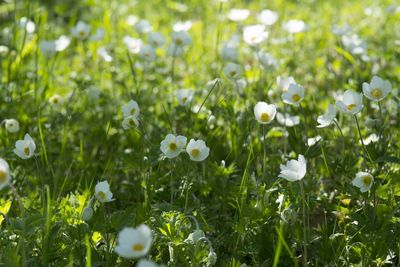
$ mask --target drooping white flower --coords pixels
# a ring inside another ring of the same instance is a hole
[[[29,134],[28,133],[24,136],[24,140],[20,140],[16,141],[15,145],[15,149],[13,151],[16,155],[23,159],[28,159],[35,155],[34,154],[36,147],[36,146],[33,140]]]
[[[71,39],[68,37],[64,35],[62,35],[56,40],[55,41],[55,50],[58,52],[65,50],[70,44],[71,43]]]
[[[161,141],[160,148],[161,150],[167,158],[174,158],[178,156],[179,154],[185,150],[187,139],[185,136],[181,136],[181,135],[176,136],[172,134],[168,134],[162,142]]]
[[[224,68],[224,73],[229,79],[236,80],[242,77],[243,73],[243,70],[241,66],[237,64],[233,63],[228,63]]]
[[[250,11],[247,9],[231,9],[228,14],[228,18],[232,21],[237,21],[235,22],[242,21],[243,21],[249,17]]]
[[[134,27],[136,31],[140,34],[143,34],[148,33],[152,31],[152,27],[149,21],[142,19],[137,22]]]
[[[287,92],[283,92],[282,96],[283,102],[289,104],[298,106],[301,101],[304,97],[304,89],[301,85],[295,84],[290,84]]]
[[[291,115],[286,113],[284,114],[283,114],[279,112],[278,111],[276,117],[278,122],[282,125],[286,126],[287,127],[291,127],[299,124],[300,122],[300,117],[298,116],[291,116]]]
[[[364,144],[367,145],[371,144],[372,143],[378,142],[380,138],[379,137],[377,134],[374,133],[370,135],[365,139],[363,139]],[[360,142],[361,144],[361,141]]]
[[[363,90],[364,95],[370,100],[378,102],[384,99],[390,92],[392,88],[390,82],[386,80],[384,80],[377,76],[373,76],[372,80],[371,80],[370,84],[369,84],[365,82],[362,84]]]
[[[287,92],[291,84],[296,84],[296,82],[293,77],[289,77],[283,78],[285,77],[278,76],[277,79],[276,78],[278,88],[282,90],[282,92]]]
[[[113,59],[111,55],[110,55],[105,47],[101,47],[97,49],[97,54],[106,62],[112,62]]]
[[[9,185],[10,181],[11,181],[11,177],[10,173],[9,164],[4,159],[0,158],[0,190],[1,190],[8,185]]]
[[[145,256],[149,251],[152,241],[152,233],[150,228],[147,225],[143,224],[136,228],[126,227],[121,231],[119,232],[118,237],[118,243],[114,250],[119,256],[126,258],[139,258]]]
[[[352,182],[353,185],[359,188],[361,192],[366,192],[370,190],[372,186],[374,181],[374,177],[369,173],[365,172],[358,172],[356,175],[355,179]]]
[[[11,133],[15,133],[19,131],[20,127],[19,122],[17,120],[13,119],[5,119],[4,121],[6,130]]]
[[[122,109],[124,117],[133,116],[138,117],[140,110],[139,106],[137,102],[133,100],[130,100],[129,102],[122,107]]]
[[[84,39],[88,37],[90,33],[90,25],[87,24],[81,21],[78,21],[77,25],[71,29],[71,33],[73,37],[80,39]]]
[[[288,32],[292,34],[297,33],[299,33],[305,31],[307,28],[307,26],[304,21],[300,20],[290,20],[283,24],[283,28]]]
[[[127,130],[130,129],[138,127],[139,123],[137,116],[133,115],[128,116],[124,117],[123,122],[122,120],[122,125],[123,129]]]
[[[186,152],[188,153],[191,160],[196,161],[201,161],[205,160],[208,156],[210,151],[209,147],[207,147],[205,142],[202,140],[197,140],[191,139],[186,148]]]
[[[331,104],[329,104],[326,112],[322,115],[318,116],[317,121],[320,124],[316,127],[321,128],[323,128],[328,126],[331,125],[334,120],[336,116],[336,111],[335,107]]]
[[[112,201],[113,194],[112,193],[110,190],[110,187],[107,181],[101,181],[103,182],[98,182],[95,187],[95,195],[99,202],[103,203]]]
[[[143,43],[141,39],[138,39],[127,36],[126,35],[123,39],[123,41],[126,46],[131,53],[136,54],[140,52],[140,48],[142,47]]]
[[[181,106],[186,106],[192,101],[194,94],[194,90],[190,89],[180,89],[176,91],[176,96],[178,101]]]
[[[276,69],[278,66],[278,62],[270,53],[266,53],[261,51],[260,50],[257,54],[259,61],[263,68],[268,70],[271,69]]]
[[[191,232],[187,238],[186,238],[184,242],[186,243],[195,244],[200,241],[200,239],[205,237],[205,232],[200,229],[196,229],[192,234]]]
[[[94,212],[92,207],[93,197],[91,197],[86,207],[83,209],[82,214],[82,220],[87,222],[91,220],[92,217]]]
[[[154,49],[151,45],[146,45],[142,46],[139,52],[139,58],[146,62],[151,62],[155,60],[156,58],[156,53]]]
[[[312,137],[307,139],[307,144],[309,147],[314,145],[323,139],[322,138],[322,137],[318,135],[314,137]]]
[[[337,107],[341,110],[346,113],[352,114],[354,115],[360,112],[363,107],[362,98],[362,94],[350,90],[346,90],[343,96],[342,100],[338,100],[336,103]]]
[[[36,26],[34,22],[25,17],[21,17],[19,21],[19,27],[21,28],[25,28],[26,32],[29,34],[31,34],[35,32]]]
[[[160,32],[151,32],[150,34],[149,32],[148,40],[150,44],[154,47],[159,47],[165,44],[165,40],[163,36]]]
[[[244,27],[243,32],[243,38],[246,43],[252,46],[256,46],[260,44],[268,38],[268,32],[265,31],[265,25],[259,25],[253,25]]]
[[[276,113],[276,106],[272,104],[268,104],[265,102],[259,102],[255,105],[254,110],[254,114],[257,121],[262,124],[270,124],[275,117]]]
[[[297,181],[303,179],[306,173],[306,169],[307,169],[306,165],[306,161],[303,155],[299,154],[298,156],[298,160],[291,160],[286,163],[286,165],[281,164],[280,167],[281,171],[279,177],[283,178],[289,181]]]
[[[271,10],[265,9],[263,10],[262,10],[258,16],[258,21],[262,24],[270,26],[271,25],[275,24],[278,19],[278,13]]]
[[[182,31],[188,31],[190,30],[192,26],[192,22],[190,21],[183,21],[185,22],[180,21],[176,23],[173,26],[173,31],[177,32]]]

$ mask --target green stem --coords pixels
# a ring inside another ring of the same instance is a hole
[[[265,126],[263,123],[262,128],[263,135],[262,133],[263,139],[263,157],[262,174],[263,179],[265,175],[265,171],[266,157],[266,149],[265,132]]]
[[[300,185],[302,200],[302,215],[303,223],[302,221],[303,227],[303,251],[304,249],[303,262],[304,266],[307,266],[307,261],[308,263],[307,256],[307,234],[306,217],[306,213],[305,196],[303,182],[304,181],[300,181]]]
[[[364,143],[361,132],[358,120],[356,114],[354,114],[355,121],[357,126],[358,131],[360,140],[361,141],[364,153],[364,160],[366,160],[367,156],[371,163],[373,162]]]

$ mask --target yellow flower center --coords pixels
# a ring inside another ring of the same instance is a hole
[[[84,31],[80,31],[79,34],[82,38],[83,37],[85,33]]]
[[[362,180],[364,184],[365,185],[369,186],[372,180],[373,179],[369,176],[364,176],[362,179]]]
[[[292,99],[294,102],[298,102],[300,100],[300,96],[297,94],[293,94],[292,97]]]
[[[175,41],[177,45],[182,45],[183,43],[183,41],[179,38],[178,37]]]
[[[29,157],[30,151],[29,147],[25,147],[24,149],[24,153],[27,157],[28,155]]]
[[[200,150],[196,148],[194,149],[192,149],[191,154],[193,157],[198,157],[200,154]]]
[[[130,115],[134,115],[136,111],[135,108],[132,108],[130,111]]]
[[[230,73],[230,77],[231,75],[232,77],[236,75],[236,71],[231,71]]]
[[[377,88],[376,88],[371,91],[371,95],[372,97],[377,99],[381,97],[382,96],[382,92],[381,89]]]
[[[102,200],[106,199],[106,195],[103,191],[99,191],[97,194]]]
[[[169,145],[169,149],[173,151],[175,151],[177,148],[177,144],[175,143],[170,143]]]
[[[56,98],[54,98],[53,101],[54,104],[57,104],[58,103],[58,99]]]
[[[349,104],[348,106],[347,104],[347,109],[351,111],[352,110],[356,107],[356,104]]]
[[[138,252],[140,252],[144,250],[144,246],[143,245],[138,243],[139,244],[135,244],[132,246],[132,250]]]
[[[271,119],[270,118],[269,114],[264,112],[264,113],[261,114],[260,119],[262,122],[267,122]]]
[[[2,183],[6,181],[6,179],[7,175],[5,171],[1,170],[0,171],[0,183]]]

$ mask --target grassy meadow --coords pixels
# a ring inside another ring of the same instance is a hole
[[[400,137],[399,93],[400,73],[400,2],[387,0],[332,1],[312,0],[297,1],[179,0],[2,0],[0,7],[0,266],[177,266],[398,266],[400,262]]]

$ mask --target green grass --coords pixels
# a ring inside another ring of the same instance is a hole
[[[113,252],[119,231],[145,223],[153,230],[153,241],[148,257],[159,264],[171,266],[204,266],[211,247],[218,257],[217,266],[304,266],[307,249],[307,264],[311,266],[398,266],[400,254],[400,151],[400,129],[398,88],[400,79],[399,11],[389,11],[390,1],[231,1],[224,3],[203,0],[177,1],[117,1],[97,0],[37,1],[22,0],[0,2],[0,44],[8,47],[10,52],[0,55],[0,120],[13,118],[19,121],[21,128],[18,133],[8,133],[3,124],[0,130],[0,156],[10,164],[13,185],[0,191],[0,264],[8,266],[134,266],[138,259],[124,259]],[[252,15],[241,24],[257,24],[257,13],[266,7],[279,13],[278,22],[268,28],[269,37],[260,47],[280,61],[276,69],[261,69],[251,48],[241,40],[238,63],[243,67],[247,86],[241,90],[223,74],[226,63],[220,55],[221,45],[236,33],[241,36],[242,25],[228,20],[225,16],[231,8],[248,8]],[[393,92],[381,102],[382,115],[375,103],[363,97],[364,108],[357,116],[364,139],[374,133],[383,137],[378,141],[365,146],[370,157],[365,158],[354,117],[338,111],[337,120],[344,136],[335,125],[317,129],[317,119],[335,99],[334,94],[349,89],[362,93],[362,82],[369,82],[374,74],[391,82]],[[166,44],[157,50],[157,60],[144,64],[137,55],[129,53],[122,40],[124,36],[147,39],[126,23],[129,14],[146,19],[166,38]],[[193,162],[185,152],[173,160],[163,159],[159,144],[168,133],[204,140],[210,149],[210,155],[204,162]],[[79,20],[89,23],[92,35],[98,27],[105,30],[104,40],[97,41],[72,39],[68,48],[51,56],[44,55],[39,48],[40,41],[57,39],[61,35],[71,36],[70,30]],[[278,111],[300,116],[300,125],[285,128],[275,119],[265,127],[266,138],[262,140],[263,128],[254,118],[253,107],[260,101],[276,104]],[[189,31],[192,41],[182,56],[174,59],[166,52],[172,37],[172,24],[190,19],[193,24]],[[351,53],[338,36],[332,34],[332,26],[346,24],[366,42],[369,62]],[[291,76],[306,89],[300,108],[283,103],[275,80],[279,76]],[[298,182],[289,182],[279,177],[280,165],[303,154],[307,161],[307,173],[301,182],[304,186],[304,195]],[[82,221],[82,213],[93,195],[97,182],[108,180],[115,200],[104,204],[94,201],[94,214],[89,222]],[[122,106],[133,98],[140,106],[139,126],[129,130],[122,129]],[[23,161],[13,151],[15,142],[23,137],[28,132],[36,143],[35,157]],[[291,19],[302,19],[308,24],[308,31],[292,35],[291,40],[281,43],[272,42],[289,36],[281,24]],[[375,178],[371,191],[363,193],[351,183],[358,171],[369,171]],[[190,106],[180,107],[174,93],[178,88],[194,88],[195,94]],[[196,229],[196,219],[210,244],[204,239],[195,244],[185,241]],[[37,24],[35,32],[29,35],[18,24],[21,17],[28,17]],[[96,52],[104,45],[114,59],[106,63]],[[56,93],[66,99],[58,109],[48,101]],[[380,16],[370,16],[363,14],[366,7],[379,8]],[[98,100],[90,96],[91,86],[101,90]],[[307,139],[319,135],[323,139],[308,147]],[[303,200],[305,205],[305,221],[302,212]],[[218,83],[206,84],[217,77]],[[375,126],[371,119],[381,120]],[[283,202],[276,201],[283,194]],[[191,111],[197,105],[201,110]]]

